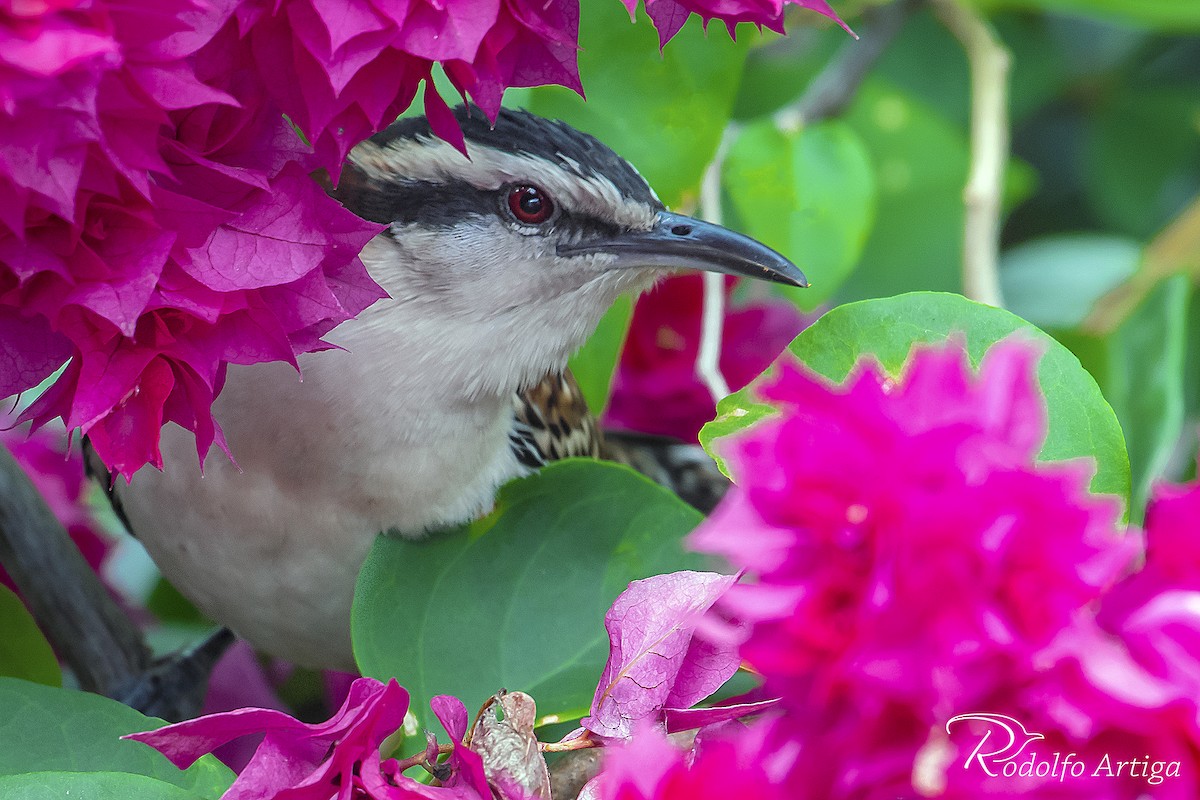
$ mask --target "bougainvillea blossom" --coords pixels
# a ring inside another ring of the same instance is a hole
[[[385,684],[370,677],[355,680],[343,705],[326,723],[305,724],[282,712],[269,709],[249,708],[214,714],[125,737],[146,743],[163,753],[174,765],[185,769],[199,757],[236,738],[256,734],[266,734],[250,760],[222,800],[247,800],[267,797],[294,800],[350,800],[355,797],[376,800],[408,800],[412,798],[442,798],[446,800],[479,800],[490,797],[479,756],[458,746],[466,727],[466,713],[460,701],[445,697],[436,697],[431,705],[451,737],[454,748],[441,787],[430,787],[402,774],[402,764],[380,753],[384,740],[400,729],[409,705],[409,694],[393,679]]]
[[[709,389],[697,375],[696,362],[700,346],[704,292],[702,275],[682,275],[669,278],[638,299],[613,383],[612,395],[603,420],[608,427],[673,437],[685,441],[695,441],[700,428],[715,415],[715,401]],[[727,305],[722,332],[720,370],[732,390],[739,390],[761,373],[809,322],[790,302],[778,298],[758,299],[740,304],[733,297],[735,278],[725,280]]]
[[[126,737],[148,744],[163,753],[176,766],[184,768],[222,744],[245,735],[265,733],[265,737],[248,764],[224,797],[228,800],[256,797],[272,797],[284,789],[293,789],[295,796],[326,800],[343,787],[348,791],[365,760],[379,761],[379,748],[385,738],[399,729],[408,708],[408,693],[393,680],[386,684],[365,677],[356,682],[342,707],[327,723],[305,724],[278,710],[248,708],[205,716]]]
[[[915,349],[897,381],[868,359],[839,387],[786,362],[760,395],[780,411],[727,444],[724,452],[737,486],[691,541],[698,549],[721,554],[757,579],[730,589],[720,604],[726,614],[753,624],[739,650],[788,712],[775,723],[774,736],[798,752],[788,784],[795,797],[852,796],[870,786],[910,792],[914,762],[936,725],[957,711],[993,707],[998,689],[1024,686],[1038,677],[1045,649],[1129,569],[1139,550],[1138,538],[1119,535],[1120,501],[1087,494],[1093,468],[1085,462],[1038,464],[1035,457],[1046,435],[1046,411],[1035,377],[1038,347],[1011,339],[993,346],[973,376],[961,343]]]
[[[378,227],[347,214],[308,178],[318,168],[336,177],[348,149],[394,119],[424,89],[424,105],[435,132],[462,147],[462,136],[445,102],[432,87],[432,69],[440,63],[454,86],[494,119],[505,88],[556,83],[582,92],[577,65],[579,9],[575,1],[478,0],[454,3],[288,0],[277,3],[180,0],[64,1],[0,6],[0,397],[33,388],[70,359],[70,366],[27,415],[39,425],[57,417],[90,435],[104,462],[128,477],[146,462],[159,466],[158,429],[170,420],[194,432],[200,457],[222,438],[210,411],[228,365],[286,360],[325,347],[322,336],[381,295],[356,256]],[[704,16],[777,25],[782,5],[694,8]],[[818,0],[801,3],[831,15]]]
[[[685,750],[669,741],[659,729],[642,726],[629,741],[605,749],[602,772],[585,786],[579,796],[580,800],[723,800],[727,799],[782,800],[787,796],[770,774],[772,757],[761,749],[762,741],[759,730],[746,729],[738,723],[727,723],[699,733],[692,748]]]
[[[645,9],[659,32],[660,46],[664,47],[677,34],[692,13],[699,14],[706,26],[712,19],[720,19],[726,23],[732,35],[734,26],[739,22],[748,22],[784,33],[783,18],[786,6],[790,3],[815,11],[834,21],[850,34],[855,35],[825,0],[718,0],[645,0]],[[622,0],[632,17],[636,11],[638,0]]]
[[[308,177],[312,160],[254,73],[246,39],[238,37],[231,4],[203,5],[174,0],[148,8],[138,3],[44,4],[0,11],[0,51],[16,54],[0,68],[0,127],[13,130],[0,157],[6,210],[19,201],[19,213],[0,220],[0,301],[6,368],[0,383],[7,392],[30,388],[70,357],[69,367],[25,414],[40,425],[57,416],[88,434],[105,462],[128,475],[147,462],[158,464],[158,429],[169,420],[194,431],[202,455],[220,435],[209,411],[228,364],[295,359],[297,354],[323,346],[319,337],[381,296],[355,254],[377,229],[332,202]],[[40,135],[53,130],[37,147],[22,148],[23,136]]]
[[[604,616],[611,651],[592,702],[590,714],[580,724],[599,737],[625,739],[631,736],[636,725],[647,720],[663,723],[667,710],[686,710],[716,691],[737,670],[739,659],[733,648],[695,637],[695,626],[701,617],[734,582],[735,577],[710,573],[683,571],[632,582]]]

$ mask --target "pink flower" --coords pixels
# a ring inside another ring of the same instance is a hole
[[[306,0],[254,3],[234,0],[49,0],[0,6],[0,397],[32,388],[69,360],[71,365],[26,416],[39,425],[57,417],[90,436],[106,464],[128,477],[148,462],[159,467],[158,430],[170,420],[194,432],[200,458],[223,440],[210,410],[228,365],[287,360],[324,347],[322,336],[381,296],[356,254],[379,227],[350,215],[308,178],[321,167],[336,177],[348,149],[392,121],[424,89],[424,105],[435,132],[462,146],[462,135],[444,100],[431,87],[431,69],[440,62],[454,85],[494,119],[506,87],[558,83],[581,92],[577,67],[579,10],[575,1],[477,0],[452,3]],[[778,20],[782,6],[717,5],[697,9],[724,19]]]
[[[649,720],[661,722],[684,711],[715,692],[738,669],[739,659],[733,649],[694,636],[695,623],[733,583],[736,578],[714,573],[683,571],[635,581],[620,595],[604,617],[610,643],[610,655],[597,687],[589,715],[580,724],[601,738],[627,739],[639,723]]]
[[[692,12],[700,15],[706,25],[713,19],[719,19],[726,23],[732,35],[734,25],[739,22],[749,22],[756,25],[765,26],[780,33],[784,33],[783,18],[786,4],[790,2],[817,12],[837,22],[848,33],[855,35],[833,10],[825,0],[645,0],[646,11],[659,32],[661,46],[665,46],[684,25]],[[636,11],[638,0],[623,0],[632,17]]]
[[[695,365],[700,343],[703,302],[703,278],[697,274],[667,278],[652,291],[639,298],[613,382],[612,398],[605,415],[605,425],[616,428],[669,436],[685,441],[695,441],[700,428],[715,415],[715,402],[707,388],[696,375]],[[720,368],[732,390],[740,389],[762,372],[806,325],[806,321],[791,303],[777,299],[766,299],[728,308],[724,322]],[[725,281],[730,302],[735,280]]]
[[[1118,578],[1137,554],[1137,539],[1118,535],[1119,500],[1088,495],[1091,467],[1080,463],[1042,465],[1034,462],[1046,431],[1045,407],[1034,378],[1037,349],[1018,339],[994,345],[973,377],[960,343],[915,350],[898,382],[867,360],[838,388],[789,364],[761,394],[781,410],[725,447],[737,487],[691,540],[697,549],[720,554],[757,577],[757,583],[738,585],[725,596],[724,612],[754,625],[740,652],[789,711],[780,721],[781,740],[799,748],[793,774],[807,787],[797,796],[850,796],[866,787],[908,787],[914,759],[933,727],[954,713],[990,706],[999,689],[1024,685],[1037,676],[1040,653]]]
[[[426,786],[400,774],[396,760],[383,761],[379,750],[385,739],[400,728],[409,705],[409,694],[393,680],[385,684],[369,677],[356,679],[343,706],[328,722],[306,725],[278,710],[247,708],[215,714],[124,737],[147,743],[164,754],[175,765],[184,769],[202,755],[234,739],[252,734],[266,734],[252,757],[222,800],[278,799],[283,800],[356,800],[361,797],[389,800],[444,797],[448,800],[477,800],[482,797],[476,789],[483,780],[481,767],[460,779],[457,766],[442,790]],[[444,708],[437,708],[439,719],[446,719]]]
[[[348,149],[395,119],[413,100],[421,83],[425,81],[424,107],[436,133],[461,145],[462,136],[443,99],[432,88],[431,71],[435,61],[443,64],[451,81],[465,96],[469,93],[489,118],[496,118],[504,88],[558,83],[581,93],[577,64],[578,36],[578,6],[572,2],[531,3],[520,0],[476,0],[472,2],[438,3],[422,0],[395,5],[370,1],[286,0],[270,15],[261,7],[243,5],[237,12],[242,30],[249,29],[250,45],[262,74],[271,75],[282,69],[298,80],[267,83],[277,105],[311,138],[320,164],[335,175]]]
[[[738,723],[727,724],[700,732],[694,748],[686,752],[668,741],[661,731],[648,727],[641,728],[635,737],[624,745],[605,748],[603,771],[582,790],[579,800],[781,800],[789,796],[769,773],[771,758],[761,750],[762,738],[759,731],[746,729]]]
[[[1062,634],[1046,657],[1054,659],[1063,688],[1064,725],[1072,724],[1092,736],[1120,736],[1147,752],[1185,751],[1193,776],[1200,765],[1200,546],[1195,535],[1200,514],[1200,483],[1186,486],[1158,486],[1147,512],[1146,564],[1107,593],[1094,617],[1086,616]]]
[[[11,363],[1,364],[0,389],[6,394],[33,386],[70,357],[68,369],[25,415],[39,425],[57,417],[89,434],[104,461],[128,476],[147,461],[158,465],[158,429],[168,420],[195,431],[201,455],[220,434],[209,411],[228,364],[295,359],[295,354],[324,347],[319,338],[337,323],[359,312],[380,295],[355,255],[375,230],[328,198],[308,177],[310,156],[264,93],[262,78],[248,79],[249,56],[230,16],[232,8],[174,0],[153,7],[113,0],[77,8],[75,3],[44,4],[0,13],[0,50],[33,54],[7,62],[0,72],[0,128],[13,131],[4,144],[54,131],[38,148],[0,150],[0,185],[12,186],[22,203],[19,215],[0,218],[0,328]]]
[[[999,704],[1045,738],[1029,748],[1034,757],[1050,761],[1055,753],[1072,753],[1089,768],[1069,781],[1075,796],[1091,798],[1137,798],[1147,796],[1172,800],[1196,797],[1200,789],[1200,670],[1200,551],[1194,535],[1200,514],[1200,485],[1159,486],[1147,513],[1147,553],[1144,567],[1115,585],[1101,598],[1098,611],[1090,607],[1078,614],[1037,657],[1039,672],[1026,683],[996,680],[995,695]],[[952,797],[978,797],[981,793],[981,771],[950,768],[945,773]],[[1023,787],[1053,796],[1063,787],[1035,776],[1010,785],[1013,790]],[[980,740],[976,737],[956,742],[959,764]],[[1127,537],[1137,543],[1135,531]]]

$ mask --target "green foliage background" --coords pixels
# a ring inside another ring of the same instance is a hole
[[[632,28],[622,9],[603,0],[584,0],[582,67],[588,103],[555,88],[536,89],[514,101],[594,132],[632,160],[658,186],[667,202],[695,211],[705,168],[716,158],[723,129],[727,150],[721,166],[723,221],[773,245],[797,262],[814,283],[810,291],[746,285],[744,293],[780,293],[806,311],[915,291],[962,292],[963,191],[969,166],[970,73],[963,49],[927,6],[914,12],[839,116],[796,129],[776,120],[843,49],[858,47],[839,28],[808,12],[793,8],[788,37],[762,36],[742,25],[735,45],[717,25],[706,36],[694,19],[659,59],[651,50],[653,34],[643,16]],[[1009,106],[1012,156],[1005,180],[1001,277],[1007,308],[1057,338],[1090,372],[1121,424],[1132,472],[1130,517],[1140,519],[1153,480],[1194,475],[1198,407],[1195,285],[1200,259],[1200,3],[1166,0],[975,0],[1012,57]],[[880,2],[835,3],[835,8],[868,38]],[[677,77],[699,50],[722,80],[694,84]]]

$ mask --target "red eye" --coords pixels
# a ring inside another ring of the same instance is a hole
[[[554,204],[546,193],[534,186],[524,185],[512,188],[508,195],[508,207],[515,219],[524,224],[541,224],[548,220],[554,211]]]

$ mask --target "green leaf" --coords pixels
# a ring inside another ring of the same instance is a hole
[[[1157,284],[1114,332],[1104,335],[1085,330],[1055,331],[1056,336],[1075,352],[1098,382],[1120,421],[1128,448],[1132,477],[1131,521],[1140,523],[1152,483],[1162,477],[1182,433],[1186,402],[1185,381],[1187,345],[1189,338],[1189,285],[1186,276],[1175,276]]]
[[[1117,236],[1092,234],[1051,236],[1032,241],[1014,248],[1003,255],[1000,273],[1005,303],[1015,314],[1052,333],[1057,329],[1077,328],[1091,312],[1097,300],[1134,274],[1142,257],[1142,247],[1137,241]]]
[[[1048,436],[1038,458],[1049,461],[1089,456],[1096,458],[1098,470],[1091,484],[1092,491],[1128,497],[1130,486],[1129,460],[1115,412],[1105,401],[1096,382],[1071,352],[1036,327],[1009,312],[975,303],[953,294],[915,293],[892,298],[860,302],[834,308],[793,340],[788,350],[810,369],[840,384],[860,357],[871,353],[889,373],[898,377],[914,342],[941,342],[952,333],[963,334],[971,363],[977,366],[986,350],[994,343],[1017,330],[1046,347],[1037,375],[1048,406]],[[714,439],[743,429],[770,409],[747,399],[762,375],[748,387],[719,401],[717,418],[702,429],[699,440],[711,454],[714,450]]]
[[[162,727],[163,721],[147,717],[113,700],[89,693],[55,688],[10,678],[0,678],[0,747],[0,776],[13,776],[31,772],[130,773],[145,776],[183,789],[191,796],[215,800],[231,785],[234,777],[231,771],[211,756],[205,756],[186,770],[179,770],[157,751],[142,743],[119,739],[122,735]],[[135,793],[125,797],[142,797]]]
[[[700,557],[682,552],[679,541],[701,521],[701,516],[668,491],[623,466],[587,460],[570,460],[552,464],[537,474],[502,487],[495,513],[473,524],[419,541],[379,536],[359,576],[351,620],[356,659],[363,673],[382,679],[396,677],[413,695],[413,713],[427,716],[428,700],[437,693],[455,694],[473,710],[499,688],[529,692],[536,700],[542,721],[574,718],[586,712],[608,654],[603,615],[630,581],[665,572],[706,566]]]
[[[577,354],[570,359],[569,366],[593,414],[598,417],[606,406],[610,393],[612,380],[628,330],[633,311],[633,299],[623,295],[603,316],[596,330]]]
[[[1200,30],[1200,4],[1190,0],[975,0],[977,4],[991,11],[1004,8],[1035,9],[1092,15],[1106,20],[1147,26],[1163,30],[1183,32]]]
[[[747,51],[754,36],[743,29],[736,44],[715,27],[707,37],[695,16],[659,55],[657,33],[641,10],[635,26],[620,3],[610,0],[583,0],[581,11],[580,71],[588,102],[562,87],[540,87],[530,92],[529,110],[546,117],[558,118],[594,135],[630,161],[640,170],[668,206],[694,205],[703,172],[715,154],[730,115]]]
[[[88,800],[201,800],[206,796],[163,781],[141,775],[113,772],[31,772],[26,774],[0,776],[0,796],[8,800],[63,800],[67,798],[80,798]]]
[[[1130,460],[1132,484],[1130,519],[1140,521],[1151,482],[1161,476],[1181,432],[1184,412],[1184,379],[1188,318],[1188,279],[1181,275],[1159,281],[1110,334],[1098,332],[1088,324],[1098,300],[1134,277],[1143,261],[1143,248],[1137,241],[1123,237],[1099,235],[1050,236],[1018,247],[1005,255],[1001,272],[1004,296],[1015,313],[1040,326],[1073,351],[1096,380],[1121,423]]]
[[[861,137],[871,155],[877,187],[877,202],[874,222],[858,268],[848,278],[839,295],[846,300],[885,296],[916,290],[955,291],[961,289],[961,246],[964,215],[962,193],[967,178],[968,148],[964,132],[904,92],[879,79],[867,79],[844,119]]]
[[[61,686],[62,676],[56,657],[48,642],[18,596],[6,587],[0,584],[0,629],[4,632],[0,639],[0,675],[27,680],[50,686]]]
[[[1111,338],[1111,367],[1103,387],[1121,422],[1128,445],[1133,479],[1133,517],[1138,520],[1153,481],[1161,477],[1182,431],[1184,415],[1184,373],[1187,342],[1189,285],[1186,276],[1177,276],[1161,283]]]
[[[857,134],[843,122],[827,122],[797,131],[781,131],[768,119],[747,127],[732,145],[725,164],[723,183],[744,231],[786,255],[802,269],[813,285],[806,291],[788,293],[804,310],[811,310],[827,301],[859,260],[873,218],[875,201],[875,183],[869,156]]]
[[[1141,238],[1149,238],[1181,211],[1200,189],[1200,89],[1129,87],[1108,96],[1100,108],[1085,149],[1083,175],[1090,202],[1109,228]]]

